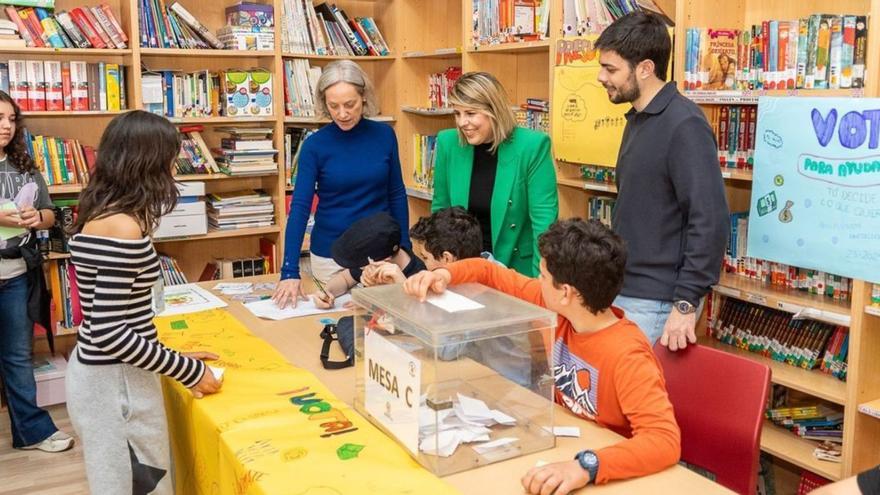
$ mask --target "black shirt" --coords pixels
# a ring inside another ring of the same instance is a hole
[[[491,142],[474,146],[474,152],[472,172],[470,186],[468,208],[469,212],[476,216],[480,224],[483,243],[483,251],[492,252],[491,207],[491,202],[496,175],[497,163],[497,153],[490,153]]]
[[[407,278],[421,271],[426,270],[426,267],[423,261],[414,254],[411,249],[405,246],[401,246],[401,249],[410,256],[410,262],[402,270],[403,273]],[[361,268],[357,268],[353,269],[350,269],[350,274],[354,280],[360,283],[360,280],[363,272]]]
[[[857,484],[862,494],[863,495],[880,495],[880,466],[877,466],[861,473],[857,474]]]
[[[729,230],[729,213],[717,155],[717,146],[713,132],[700,108],[677,91],[674,83],[669,82],[641,112],[629,111],[617,162],[617,176],[618,197],[613,216],[613,228],[626,242],[628,252],[624,285],[620,294],[633,297],[667,301],[685,300],[695,305],[718,279]]]

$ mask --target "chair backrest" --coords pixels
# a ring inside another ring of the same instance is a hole
[[[760,451],[760,439],[770,380],[770,367],[729,353],[698,345],[690,345],[684,350],[672,352],[658,343],[653,349],[663,368],[667,389],[681,432],[681,460],[713,473],[717,482],[743,495],[755,494]]]

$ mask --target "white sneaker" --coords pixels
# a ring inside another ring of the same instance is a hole
[[[41,450],[41,451],[53,453],[65,451],[71,448],[74,443],[74,438],[61,431],[57,431],[41,442],[28,446],[22,447],[23,450]]]

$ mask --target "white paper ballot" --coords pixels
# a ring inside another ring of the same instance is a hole
[[[447,290],[441,294],[433,294],[427,297],[426,301],[446,311],[451,313],[470,310],[480,309],[484,307],[483,305],[466,297],[452,291]]]
[[[208,366],[209,370],[212,372],[214,376],[217,381],[222,381],[224,376],[225,368],[220,367]]]
[[[512,437],[504,437],[488,442],[479,444],[472,446],[475,451],[480,454],[484,454],[496,449],[509,445],[518,441],[518,438]]]
[[[248,303],[243,305],[256,316],[261,318],[273,320],[281,320],[317,314],[330,313],[338,312],[342,311],[345,304],[351,301],[351,297],[348,293],[335,299],[335,307],[330,309],[320,309],[314,306],[314,302],[310,299],[306,301],[299,301],[295,308],[289,307],[281,309],[277,306],[273,300],[267,299]]]
[[[562,426],[546,427],[545,425],[544,429],[558,437],[571,437],[580,438],[580,431],[579,427],[571,426]]]

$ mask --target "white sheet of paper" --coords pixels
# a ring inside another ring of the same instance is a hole
[[[219,291],[225,295],[249,294],[253,291],[253,283],[235,283],[223,282],[215,285],[211,290]]]
[[[499,410],[491,410],[491,414],[494,420],[498,423],[507,426],[516,425],[516,419]]]
[[[209,291],[194,284],[184,284],[164,287],[163,297],[165,310],[156,315],[162,317],[197,312],[222,307],[226,307],[227,303],[218,298]]]
[[[225,368],[220,367],[208,366],[208,367],[213,374],[216,380],[218,381],[222,381],[224,376]]]
[[[484,307],[483,305],[466,297],[452,291],[447,290],[441,294],[434,294],[427,297],[426,301],[441,309],[451,313],[470,310],[480,309]]]
[[[579,427],[573,426],[555,426],[551,428],[545,426],[544,429],[558,437],[571,437],[580,438],[580,431]]]
[[[516,442],[518,441],[518,438],[512,437],[504,437],[489,442],[478,444],[471,447],[480,454],[484,454],[491,451]]]
[[[314,302],[310,299],[306,301],[299,301],[295,308],[289,307],[280,310],[273,300],[269,299],[244,304],[244,306],[256,316],[261,318],[273,320],[281,320],[311,315],[338,312],[343,311],[343,306],[352,299],[349,294],[335,298],[335,307],[330,309],[320,309],[314,306]]]
[[[440,432],[436,435],[430,435],[422,440],[419,445],[419,450],[424,453],[444,457],[448,457],[453,454],[461,442],[458,431],[453,430]]]

